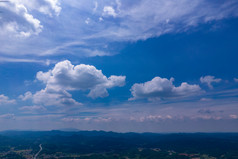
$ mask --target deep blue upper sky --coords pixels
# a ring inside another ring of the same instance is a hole
[[[128,0],[103,1],[82,1],[70,0],[66,2],[49,0],[33,1],[27,4],[24,0],[16,2],[12,0],[9,3],[0,3],[0,25],[1,29],[0,34],[0,124],[3,125],[0,130],[13,129],[38,129],[43,130],[67,128],[74,128],[90,130],[134,131],[142,132],[147,131],[157,132],[237,131],[238,113],[238,59],[238,5],[237,1],[220,1],[208,2],[201,0],[195,1],[141,0],[132,4]]]

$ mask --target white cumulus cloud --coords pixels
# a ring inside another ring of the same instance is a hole
[[[72,65],[70,61],[69,62],[68,60],[57,63],[53,69],[48,71],[49,72],[41,72],[41,71],[37,73],[37,79],[44,82],[46,84],[47,88],[47,89],[58,90],[90,90],[88,96],[94,98],[100,97],[104,97],[108,96],[108,94],[107,89],[115,87],[120,87],[124,86],[125,82],[125,76],[115,76],[113,75],[108,78],[103,74],[101,70],[96,69],[94,66],[90,65],[81,64],[76,66]]]
[[[150,81],[143,83],[137,83],[132,86],[130,90],[133,97],[131,98],[130,99],[130,100],[141,99],[145,98],[151,100],[163,99],[181,97],[185,97],[195,95],[201,93],[201,87],[200,89],[199,85],[191,85],[185,82],[183,82],[180,86],[176,87],[173,83],[174,79],[173,78],[167,79],[168,78],[155,77]]]
[[[53,12],[55,15],[59,15],[59,14],[61,10],[58,0],[30,0],[32,1],[24,0],[11,0],[8,2],[4,3],[0,3],[0,9],[2,12],[1,16],[0,29],[0,34],[1,36],[10,37],[28,37],[32,35],[38,35],[43,30],[43,26],[40,21],[40,20],[35,17],[31,12],[36,10],[42,13],[47,14],[51,17]]]
[[[71,94],[64,90],[58,90],[50,89],[46,87],[46,88],[36,92],[37,93],[33,94],[32,99],[34,104],[42,105],[47,106],[78,106],[82,105],[82,104],[73,99]]]
[[[42,31],[43,27],[40,23],[40,21],[34,17],[32,16],[34,15],[30,14],[28,10],[24,4],[20,3],[17,1],[11,1],[7,3],[2,3],[0,4],[0,8],[4,14],[2,14],[1,18],[0,29],[1,27],[0,34],[0,35],[5,36],[10,36],[25,37],[29,37],[29,36],[34,34],[36,35],[40,33]]]
[[[108,15],[111,16],[116,17],[117,15],[113,7],[111,6],[105,6],[103,10],[104,14],[104,15]]]
[[[27,91],[24,95],[20,95],[19,98],[23,101],[25,101],[32,98],[32,93],[28,91],[28,93]]]
[[[78,65],[73,65],[70,61],[66,60],[56,64],[53,69],[46,72],[39,71],[36,76],[36,79],[42,82],[47,86],[45,88],[33,94],[31,92],[27,92],[23,95],[20,95],[19,98],[23,100],[32,99],[33,103],[37,105],[52,106],[63,106],[78,105],[82,104],[73,99],[71,94],[67,91],[76,91],[74,90],[81,91],[79,90],[85,91],[89,90],[88,97],[95,98],[101,97],[102,98],[108,96],[108,89],[115,87],[121,87],[125,85],[125,76],[117,76],[113,75],[109,77],[107,77],[103,74],[101,70],[96,69],[95,66],[82,64]]]

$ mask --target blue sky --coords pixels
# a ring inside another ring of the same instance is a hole
[[[139,0],[133,3],[127,0],[97,0],[93,1],[81,0],[69,0],[65,1],[57,0],[34,0],[30,2],[25,0],[11,0],[5,3],[0,3],[0,107],[0,130],[16,129],[21,130],[46,130],[72,128],[83,130],[100,130],[126,132],[130,131],[145,132],[237,132],[238,116],[238,60],[238,29],[238,2],[234,0],[228,1],[214,1],[196,0],[192,2],[187,0]]]

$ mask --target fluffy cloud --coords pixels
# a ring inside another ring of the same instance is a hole
[[[132,100],[146,98],[150,100],[163,99],[181,97],[185,97],[195,95],[201,93],[201,88],[197,85],[191,85],[185,82],[183,82],[180,86],[176,87],[173,83],[174,79],[172,77],[169,81],[167,78],[155,77],[150,81],[143,83],[137,84],[139,83],[134,84],[130,90],[133,97],[129,99]]]
[[[105,6],[103,10],[104,13],[102,14],[111,16],[116,17],[117,15],[115,12],[114,8],[111,6]]]
[[[31,100],[32,100],[34,104],[48,106],[78,106],[82,105],[82,104],[73,99],[71,94],[67,92],[67,91],[60,88],[55,88],[57,89],[47,87],[46,88],[36,92],[37,93],[33,94],[30,92],[29,91],[24,94],[25,95],[20,95],[19,97],[22,101]],[[37,110],[41,111],[45,110],[45,108],[41,106],[24,106],[26,107],[21,107],[20,110],[36,111]],[[42,78],[44,79],[43,75]]]
[[[124,86],[125,82],[125,76],[115,76],[113,75],[108,78],[104,75],[103,75],[102,71],[95,68],[94,66],[81,64],[76,66],[72,65],[70,61],[69,62],[68,60],[57,63],[53,69],[48,71],[49,72],[38,72],[37,75],[37,79],[45,83],[47,87],[47,89],[58,90],[90,90],[88,96],[94,98],[100,97],[104,97],[108,96],[108,94],[107,89],[115,87],[120,87]]]
[[[0,29],[1,29],[0,34],[1,36],[14,37],[28,37],[32,35],[37,35],[42,31],[43,27],[41,24],[40,20],[34,17],[30,12],[30,11],[37,10],[45,14],[52,16],[52,11],[53,13],[54,11],[57,16],[59,14],[61,9],[59,6],[59,2],[56,0],[34,0],[30,1],[26,0],[11,0],[8,2],[4,3],[0,3],[0,9],[2,12],[1,16]]]
[[[58,90],[50,89],[46,87],[46,88],[41,90],[37,92],[32,96],[33,102],[33,103],[42,105],[47,106],[78,106],[82,105],[82,104],[73,99],[71,94],[64,90]]]
[[[9,34],[14,36],[21,37],[28,37],[33,34],[37,34],[36,35],[42,31],[43,26],[41,25],[39,20],[33,17],[33,15],[29,14],[29,13],[27,9],[23,4],[18,3],[14,1],[10,1],[9,3],[0,3],[0,8],[4,14],[2,14],[1,18],[0,29],[1,27],[0,35],[5,36],[9,36]]]
[[[216,78],[213,76],[207,75],[209,76],[202,77],[200,78],[200,82],[206,84],[211,90],[213,88],[212,83],[217,83],[221,82],[221,79],[220,78]]]
[[[32,93],[28,91],[28,93],[27,91],[24,95],[20,95],[19,98],[23,101],[25,101],[32,98]]]
[[[0,105],[7,104],[14,104],[17,102],[14,100],[8,99],[10,98],[2,94],[0,96]]]
[[[238,78],[234,78],[234,81],[237,82],[238,82]]]
[[[41,71],[37,73],[36,77],[38,80],[43,82],[46,86],[45,88],[33,94],[31,92],[27,92],[23,95],[18,97],[24,101],[28,99],[32,99],[34,104],[40,105],[51,106],[57,106],[82,105],[73,99],[71,94],[67,91],[82,90],[89,90],[88,97],[95,98],[101,97],[102,98],[108,96],[108,89],[115,87],[121,87],[125,85],[125,76],[117,76],[113,75],[108,78],[103,74],[101,70],[96,69],[94,66],[82,64],[76,66],[72,65],[70,61],[66,60],[56,64],[55,67],[47,72],[43,72]]]

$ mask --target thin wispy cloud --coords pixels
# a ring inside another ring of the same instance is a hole
[[[208,75],[204,77],[202,77],[200,78],[200,82],[207,85],[210,89],[214,89],[213,88],[212,82],[214,85],[214,83],[218,83],[222,81],[220,78],[215,78],[215,76],[212,76]]]
[[[172,33],[185,32],[198,25],[224,19],[238,16],[237,12],[238,6],[237,1],[218,1],[220,2],[198,0],[191,2],[187,0],[177,1],[170,1],[164,0],[160,1],[150,0],[142,0],[132,3],[124,0],[108,1],[86,1],[84,0],[79,2],[75,0],[63,1],[62,2],[50,0],[32,1],[29,3],[23,0],[19,1],[12,1],[6,4],[1,3],[1,9],[5,12],[1,16],[1,29],[0,34],[2,35],[0,39],[2,46],[0,50],[3,54],[15,54],[16,50],[20,50],[20,54],[25,55],[30,54],[36,56],[49,55],[68,54],[74,49],[74,54],[85,54],[89,56],[106,56],[111,52],[118,52],[121,50],[106,50],[100,47],[88,50],[82,49],[85,42],[91,48],[96,44],[105,45],[114,42],[124,42],[142,40]],[[76,41],[81,41],[80,48],[75,48]],[[11,42],[15,47],[10,49],[8,45]],[[99,39],[104,38],[103,42]]]

